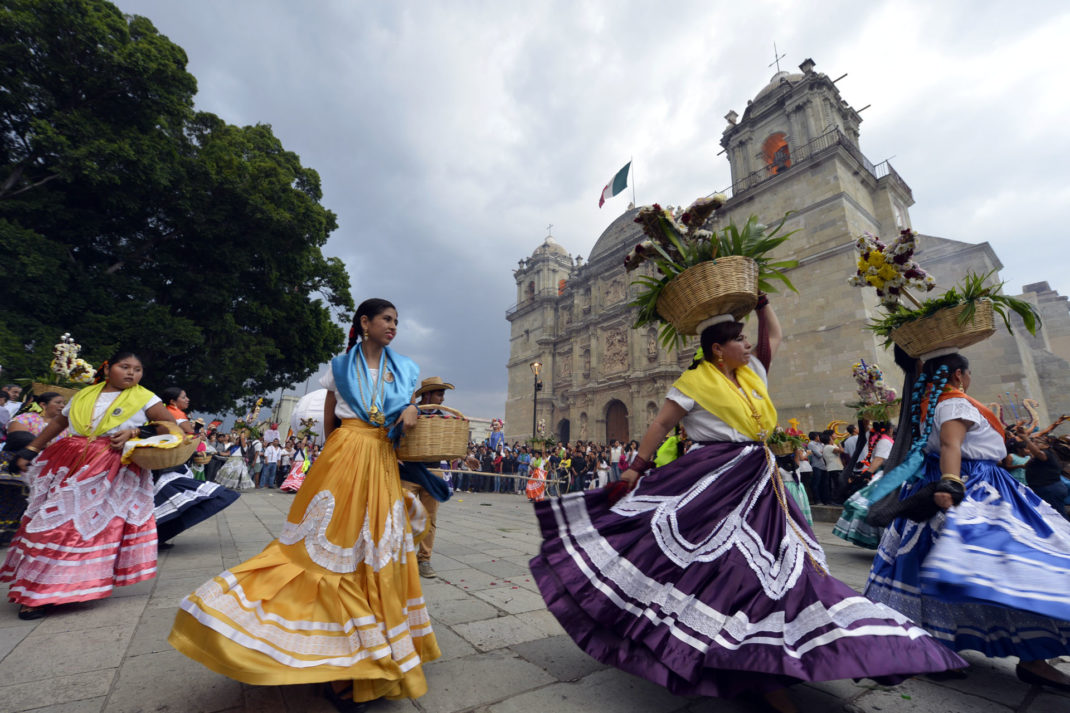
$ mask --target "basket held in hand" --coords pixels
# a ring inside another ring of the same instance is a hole
[[[397,451],[398,460],[419,462],[428,461],[451,460],[466,456],[469,437],[469,421],[458,411],[445,406],[444,405],[417,405],[421,412],[416,425],[401,438]],[[451,417],[423,413],[424,410],[430,411],[441,410],[455,416]]]
[[[124,446],[123,463],[133,463],[144,469],[159,470],[174,467],[186,463],[196,450],[200,437],[185,434],[176,423],[169,421],[155,421],[146,425],[163,426],[169,430],[169,434],[143,439],[132,439]]]

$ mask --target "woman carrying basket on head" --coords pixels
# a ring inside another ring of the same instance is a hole
[[[973,649],[991,657],[1018,656],[1017,675],[1024,682],[1070,692],[1070,677],[1049,665],[1045,660],[1070,653],[1070,524],[1029,488],[1021,485],[999,464],[1007,455],[1003,423],[986,407],[967,395],[972,378],[967,358],[957,353],[935,355],[925,362],[910,398],[918,406],[899,432],[908,439],[912,421],[922,438],[911,445],[923,456],[915,466],[911,459],[883,476],[890,482],[905,482],[891,513],[899,515],[883,533],[864,594],[910,616],[951,650]]]
[[[778,419],[766,386],[766,371],[782,339],[779,323],[764,296],[757,307],[760,339],[757,357],[732,315],[715,316],[699,324],[702,353],[674,384],[621,481],[634,489],[618,501],[615,486],[554,499],[535,505],[544,543],[530,565],[549,608],[573,639],[592,657],[659,684],[679,695],[731,696],[761,694],[779,711],[795,710],[783,689],[798,682],[867,677],[893,682],[918,673],[944,671],[963,662],[894,609],[869,602],[828,573],[824,554],[795,501],[787,494],[772,453],[763,443]],[[676,424],[682,423],[695,444],[682,458],[648,472],[656,447]]]
[[[335,358],[321,383],[328,389],[324,412],[325,448],[296,495],[281,534],[258,555],[207,582],[183,600],[169,640],[178,650],[217,672],[249,684],[272,685],[323,682],[325,694],[340,711],[364,710],[363,702],[379,698],[416,698],[428,690],[421,666],[440,655],[421,590],[413,535],[422,535],[427,523],[414,496],[404,494],[390,432],[414,427],[419,410],[410,401],[420,379],[417,364],[389,348],[397,330],[397,310],[386,300],[370,299],[359,305],[347,352]],[[410,516],[405,503],[416,504]]]
[[[119,352],[100,368],[97,384],[80,390],[58,416],[20,453],[19,468],[33,462],[26,475],[30,485],[29,503],[0,573],[0,581],[10,582],[9,599],[21,605],[19,618],[35,619],[45,615],[47,606],[108,598],[115,586],[129,585],[156,576],[157,535],[153,512],[153,486],[150,472],[122,461],[123,446],[149,421],[175,421],[159,398],[139,384],[143,374],[142,362],[131,352]],[[44,447],[51,439],[69,426],[70,436]]]

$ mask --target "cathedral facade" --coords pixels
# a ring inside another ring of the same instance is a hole
[[[856,263],[855,239],[865,231],[890,239],[910,226],[911,188],[888,162],[872,164],[859,147],[859,114],[842,99],[833,81],[807,59],[797,73],[779,72],[748,104],[742,116],[729,111],[721,142],[731,166],[732,187],[714,226],[741,225],[753,214],[769,225],[791,212],[784,229],[797,231],[778,251],[800,263],[788,274],[798,291],[770,296],[786,336],[770,372],[770,388],[783,425],[795,417],[805,430],[820,429],[833,420],[854,418],[845,404],[856,397],[850,368],[860,357],[881,365],[890,384],[900,385],[891,354],[865,325],[880,314],[875,291],[847,285]],[[605,229],[586,260],[572,256],[549,235],[516,269],[517,303],[505,313],[511,327],[505,424],[508,439],[526,440],[542,423],[546,434],[567,441],[638,439],[656,414],[667,391],[694,354],[694,344],[675,352],[660,347],[654,326],[634,330],[634,276],[624,271],[624,257],[643,237],[632,206]],[[1021,296],[1037,305],[1045,324],[1034,338],[1018,325],[1013,336],[1001,328],[994,337],[963,352],[973,361],[973,395],[981,401],[1036,399],[1042,419],[1070,412],[1070,312],[1066,298],[1037,282]],[[920,235],[916,259],[937,279],[937,295],[961,279],[967,270],[986,273],[1003,267],[990,245]],[[753,341],[757,326],[750,322],[746,331]],[[533,375],[532,363],[540,364],[540,377]],[[535,411],[536,381],[541,381]]]

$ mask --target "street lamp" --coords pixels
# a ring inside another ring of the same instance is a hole
[[[542,389],[542,384],[539,378],[542,366],[541,362],[535,361],[529,365],[534,376],[533,410],[532,431],[532,439],[533,443],[537,436],[536,424],[537,416],[537,404],[538,392]]]

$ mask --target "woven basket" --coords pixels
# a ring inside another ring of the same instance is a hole
[[[196,453],[193,455],[192,462],[197,465],[206,465],[211,459],[211,454],[205,452],[201,453]]]
[[[725,256],[712,261],[703,262],[683,271],[664,286],[657,302],[657,313],[672,324],[681,335],[695,335],[700,322],[713,316],[721,314],[731,314],[738,320],[753,310],[757,302],[758,282],[758,266],[754,260],[741,256]]]
[[[779,442],[775,443],[767,444],[768,447],[775,456],[783,456],[791,454],[795,451],[795,446],[789,442]]]
[[[134,448],[130,457],[131,461],[143,469],[158,470],[174,467],[186,463],[195,452],[201,437],[188,436],[174,422],[150,422],[146,425],[164,425],[174,435],[178,435],[185,438],[182,444],[171,448],[149,447]]]
[[[964,324],[959,324],[959,316],[969,306],[965,304],[940,310],[929,316],[903,325],[891,332],[891,340],[911,356],[916,358],[938,349],[947,348],[961,349],[982,341],[995,333],[994,314],[992,304],[989,300],[976,300],[975,311],[971,320]]]
[[[68,402],[78,393],[78,389],[36,382],[31,383],[31,391],[33,395],[38,395],[49,392],[54,392],[59,394],[65,398]]]
[[[440,410],[453,414],[457,418],[444,418],[440,416],[421,413],[415,427],[411,429],[402,437],[397,452],[398,459],[404,461],[430,461],[449,460],[466,455],[469,441],[469,421],[458,411],[442,405],[418,405],[420,410]]]

